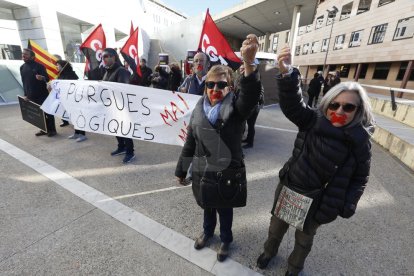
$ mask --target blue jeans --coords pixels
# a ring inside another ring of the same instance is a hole
[[[223,243],[229,243],[233,241],[232,230],[231,231],[232,226],[233,216],[233,208],[204,208],[204,220],[203,227],[205,236],[213,236],[217,221],[217,213],[219,214],[220,230],[220,238]]]

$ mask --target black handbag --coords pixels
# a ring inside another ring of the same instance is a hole
[[[247,194],[247,189],[246,172],[245,167],[235,168],[237,169],[228,168],[218,172],[206,172],[200,182],[200,193],[203,207],[210,208],[229,208],[242,207],[246,206]]]

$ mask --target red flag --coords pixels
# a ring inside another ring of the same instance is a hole
[[[132,19],[131,21],[130,34],[131,37],[134,31]]]
[[[106,39],[104,31],[100,23],[97,27],[88,37],[82,44],[80,47],[81,50],[84,54],[87,60],[88,67],[85,67],[85,71],[87,71],[88,79],[93,80],[101,80],[103,76],[103,68],[104,66],[102,56],[103,49],[107,48],[106,47]]]
[[[198,50],[204,52],[209,57],[211,64],[221,64],[230,66],[233,70],[237,70],[241,64],[241,60],[236,55],[233,51],[228,43],[212,19],[209,13],[208,8],[207,11],[201,35],[199,43]]]
[[[124,46],[123,46],[121,50],[121,54],[126,62],[128,63],[131,69],[141,77],[142,75],[141,70],[139,65],[138,46],[138,37],[139,31],[138,26],[126,42]]]

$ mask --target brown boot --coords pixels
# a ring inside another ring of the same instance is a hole
[[[229,255],[229,251],[230,243],[224,243],[222,242],[218,251],[217,255],[217,259],[219,262],[223,262],[228,256]]]
[[[194,248],[197,250],[199,250],[205,247],[207,242],[212,236],[205,235],[204,233],[199,237],[197,238],[194,244]]]

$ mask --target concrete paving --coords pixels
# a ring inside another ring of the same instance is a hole
[[[92,204],[75,195],[48,178],[0,150],[0,230],[0,275],[203,275],[214,274],[231,275],[219,270],[206,270],[174,252],[174,248],[163,246],[116,219]],[[87,134],[88,140],[81,143],[66,139],[73,131],[72,127],[58,128],[58,137],[35,137],[36,128],[22,121],[18,106],[1,106],[0,111],[0,138],[45,162],[76,180],[114,199],[128,208],[193,241],[200,234],[202,227],[202,210],[195,204],[190,187],[176,188],[173,176],[176,162],[182,148],[139,141],[135,141],[137,160],[127,165],[121,165],[122,157],[112,157],[108,154],[116,147],[115,137]],[[349,220],[340,219],[320,229],[302,275],[414,275],[414,242],[412,238],[414,231],[414,173],[381,147],[374,143],[370,182],[358,207],[357,214]],[[286,268],[286,259],[293,247],[294,230],[290,229],[281,246],[279,253],[266,270],[256,268],[255,263],[266,238],[278,170],[291,155],[296,128],[282,114],[276,104],[261,111],[257,123],[255,147],[245,151],[249,182],[247,207],[236,209],[233,228],[234,238],[230,257],[234,261],[263,275],[283,275]],[[219,243],[218,230],[209,248],[216,250]],[[199,257],[205,256],[203,250],[197,253]],[[170,244],[174,244],[173,235]]]

